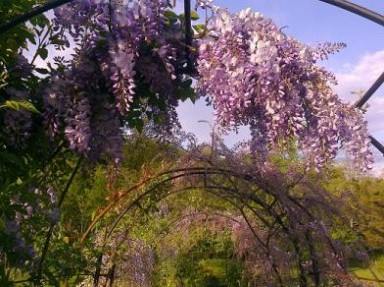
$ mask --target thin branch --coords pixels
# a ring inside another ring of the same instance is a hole
[[[56,278],[65,278],[77,276],[93,276],[94,273],[90,273],[92,272],[88,273],[84,273],[68,274],[60,274],[52,275],[52,274],[49,276]],[[22,279],[14,281],[10,281],[10,283],[15,284],[19,284],[23,283],[32,282],[34,281],[34,277],[30,277],[26,279]],[[104,277],[108,277],[108,274],[102,274],[99,276]],[[7,285],[5,286],[10,286],[8,285]],[[24,286],[26,286],[25,284]],[[28,286],[30,286],[29,284]]]
[[[63,141],[61,142],[60,142],[53,152],[49,157],[43,164],[42,168],[41,169],[44,173],[46,168],[52,160],[59,154],[65,145],[65,142]]]
[[[298,239],[294,234],[290,234],[290,237],[291,241],[293,244],[294,249],[297,256],[297,260],[299,276],[300,286],[301,287],[309,286],[308,285],[307,279],[305,275],[305,271],[303,257],[303,252],[301,251],[300,244]]]
[[[82,155],[78,160],[74,169],[68,181],[66,186],[61,195],[58,202],[58,208],[60,208],[63,203],[65,197],[73,181],[75,176],[77,173],[78,169],[79,169],[81,164],[83,160],[83,159]]]
[[[58,7],[67,3],[74,1],[75,0],[54,0],[38,6],[31,9],[30,11],[16,17],[0,25],[0,34],[4,33],[16,26],[29,20],[34,17],[39,15],[50,10]]]
[[[275,274],[280,285],[280,286],[284,286],[283,282],[281,277],[277,266],[274,259],[267,246],[260,238],[252,226],[243,209],[241,207],[239,210],[241,213],[247,225],[251,232],[259,243],[264,247],[266,248],[266,253],[268,258],[269,257],[271,261],[272,268]]]
[[[110,230],[106,236],[107,239],[111,236],[114,230],[119,223],[122,218],[135,206],[139,207],[142,211],[144,211],[140,204],[140,201],[148,195],[151,195],[152,192],[156,192],[156,190],[158,186],[154,187],[156,188],[152,188],[146,191],[146,192],[139,196],[124,209],[115,220],[111,226]],[[172,192],[172,193],[167,194],[158,199],[158,201],[162,200],[169,196],[170,195],[175,193],[187,191],[188,190],[194,189],[197,187],[186,187],[188,188],[183,188]],[[182,217],[182,220],[183,219],[189,216],[184,216],[186,217]]]
[[[44,48],[49,44],[46,41],[52,30],[52,25],[49,25],[47,30],[42,39],[41,40],[39,36],[39,42],[37,47],[36,50],[35,54],[32,59],[30,65],[34,65],[34,63],[37,58],[39,54],[39,50],[43,47]]]
[[[111,270],[110,268],[109,275],[110,283],[109,287],[112,287],[114,282],[115,276],[116,266],[117,265],[113,264]]]
[[[103,255],[103,253],[102,253],[98,256],[97,261],[96,270],[94,274],[93,282],[94,282],[93,286],[96,287],[97,287],[99,282],[101,271]]]
[[[167,226],[161,229],[158,233],[156,240],[161,240],[160,236],[162,235],[166,236],[168,234],[166,230],[173,226],[176,226],[181,221],[186,218],[196,216],[193,214],[189,214],[184,216],[179,217],[175,220],[171,221]],[[118,223],[117,221],[128,212],[129,212],[131,208],[135,206],[138,199],[136,199],[135,202],[130,203],[130,205],[126,207],[115,221],[106,237],[108,238],[112,233],[114,229]],[[199,188],[196,186],[187,187],[175,190],[170,193],[165,194],[162,198],[157,200],[160,201],[166,198],[171,195],[178,193],[182,193]],[[204,214],[208,217],[214,215],[223,217],[227,219],[235,222],[240,223],[239,221],[229,216],[219,213],[215,213],[211,214],[204,212],[200,212],[200,214]],[[235,203],[228,199],[222,197],[214,192],[207,190],[207,192],[212,194],[233,205],[235,208],[240,209]],[[116,246],[119,246],[126,239],[122,239]],[[126,230],[126,235],[129,231],[129,228],[125,228]],[[202,185],[200,188],[204,188]],[[149,195],[151,194],[146,194]]]
[[[37,275],[36,279],[37,281],[41,280],[42,275],[43,271],[43,264],[45,260],[48,251],[51,238],[53,234],[53,230],[57,222],[52,222],[48,231],[42,253],[37,269]],[[83,157],[80,157],[62,193],[60,197],[58,202],[57,207],[60,208],[69,189],[80,166],[83,159]]]
[[[269,251],[266,244],[262,240],[258,235],[252,225],[245,213],[243,209],[244,208],[239,208],[240,213],[241,211],[242,216],[244,219],[249,229],[255,238],[261,245],[262,246],[266,249],[267,255],[270,256]]]
[[[361,6],[350,2],[345,0],[318,0],[332,5],[333,5],[346,10],[350,12],[358,15],[374,22],[382,26],[384,26],[384,16],[378,13]]]
[[[218,185],[211,186],[207,185],[209,186],[203,186],[206,188],[217,189],[223,191],[231,192],[232,194],[233,195],[229,194],[229,196],[233,196],[231,197],[238,199],[243,206],[248,208],[249,210],[253,212],[254,215],[263,222],[265,226],[271,227],[271,226],[267,219],[266,219],[253,207],[247,202],[248,197],[244,196],[243,197],[243,193],[235,189],[231,189],[231,188]],[[258,204],[265,209],[265,205],[261,203],[256,203]]]
[[[314,282],[315,286],[318,287],[320,286],[320,274],[321,274],[319,266],[319,261],[318,257],[316,253],[314,244],[315,242],[309,230],[308,229],[305,233],[305,238],[308,246],[308,250],[310,255],[312,266],[312,270]]]

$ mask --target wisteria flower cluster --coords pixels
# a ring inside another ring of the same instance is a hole
[[[164,11],[170,7],[167,0],[145,1],[74,1],[55,10],[55,30],[66,29],[77,44],[75,56],[69,68],[56,74],[46,92],[45,100],[45,122],[52,137],[63,131],[71,149],[91,157],[97,157],[103,154],[118,160],[121,156],[122,130],[126,118],[135,117],[141,120],[148,115],[170,129],[178,122],[175,109],[178,104],[175,85],[181,82],[182,77],[176,73],[176,62],[185,55],[178,53],[176,44],[181,33],[173,33],[181,29],[177,22],[167,23]],[[64,33],[62,42],[68,43]]]
[[[336,83],[334,76],[323,68],[316,65],[317,61],[326,59],[329,54],[339,51],[345,44],[326,44],[314,47],[303,44],[288,36],[269,19],[248,9],[236,15],[222,9],[218,9],[208,25],[208,35],[198,41],[198,65],[199,79],[197,87],[201,95],[206,95],[213,105],[217,122],[227,131],[241,125],[249,125],[252,133],[251,150],[257,154],[265,157],[268,150],[292,138],[296,139],[299,147],[316,167],[320,167],[336,156],[336,152],[343,146],[352,155],[357,166],[363,170],[368,169],[372,160],[372,155],[369,149],[370,142],[366,124],[361,113],[352,106],[341,102],[338,97],[332,90],[331,85]]]
[[[336,81],[334,75],[315,64],[343,48],[344,44],[326,44],[313,47],[303,44],[288,36],[269,19],[248,9],[237,14],[233,14],[214,5],[212,1],[196,1],[197,5],[205,9],[212,9],[213,15],[208,23],[207,31],[201,39],[192,42],[196,45],[197,59],[193,47],[186,47],[182,19],[171,11],[172,5],[166,0],[134,0],[124,1],[76,0],[55,9],[54,25],[56,44],[66,48],[73,42],[76,46],[74,55],[70,63],[53,69],[44,97],[44,126],[52,138],[63,134],[71,149],[93,159],[112,158],[117,162],[121,157],[122,127],[141,127],[146,121],[161,130],[169,133],[179,123],[176,108],[180,99],[185,99],[195,91],[201,96],[206,96],[214,108],[217,122],[226,130],[235,129],[241,125],[250,125],[252,138],[250,149],[254,155],[265,161],[268,151],[278,146],[284,146],[293,139],[308,160],[308,166],[321,167],[334,158],[341,147],[353,156],[356,166],[363,170],[369,169],[372,160],[367,125],[361,112],[348,104],[341,102],[331,87]],[[18,131],[28,136],[27,114],[23,112],[18,122],[9,115],[8,133],[16,131],[14,126],[26,127],[25,131]],[[196,76],[196,90],[183,95],[191,84],[191,76]]]

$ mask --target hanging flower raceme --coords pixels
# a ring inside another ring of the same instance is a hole
[[[222,9],[217,9],[215,16],[208,22],[208,35],[198,41],[198,63],[199,80],[197,85],[200,95],[207,95],[214,108],[216,119],[227,131],[240,125],[250,125],[253,138],[251,144],[252,150],[265,157],[268,150],[292,138],[296,139],[303,152],[316,167],[320,167],[336,156],[337,152],[343,144],[349,153],[353,155],[356,165],[362,169],[367,169],[372,161],[372,156],[369,150],[369,140],[366,123],[362,114],[352,106],[341,102],[330,86],[337,83],[334,76],[322,68],[315,65],[318,60],[326,59],[329,54],[339,51],[345,45],[328,43],[314,48],[303,44],[288,36],[269,19],[248,9],[236,15]]]
[[[67,5],[62,6],[55,10],[55,16],[56,30],[63,27],[69,30],[70,34],[76,42],[80,43],[82,50],[92,50],[98,48],[102,51],[98,53],[97,58],[101,65],[111,89],[116,98],[116,105],[121,113],[124,114],[129,111],[135,92],[135,87],[134,78],[136,74],[134,68],[136,62],[139,55],[140,46],[143,42],[150,43],[158,38],[160,33],[164,27],[164,13],[169,4],[166,0],[146,1],[130,1],[126,2],[116,1],[102,1],[96,0],[84,1],[77,0]]]
[[[178,103],[174,87],[174,81],[182,79],[175,73],[176,54],[174,45],[175,39],[166,38],[170,35],[162,32],[172,29],[166,22],[165,11],[170,7],[167,0],[143,1],[134,0],[128,1],[100,1],[96,0],[84,1],[77,0],[62,6],[55,10],[55,30],[65,29],[76,43],[75,56],[65,72],[57,72],[46,92],[45,103],[46,107],[45,118],[49,133],[54,136],[63,131],[71,149],[91,157],[97,157],[98,153],[105,153],[117,159],[121,157],[122,132],[120,128],[133,109],[140,110],[134,101],[137,94],[138,79],[149,91],[148,95],[155,95],[157,101],[162,101],[169,111],[157,110],[155,106],[150,111],[164,118],[164,122],[172,126],[177,119],[174,115],[174,110]],[[70,39],[62,39],[66,43]]]

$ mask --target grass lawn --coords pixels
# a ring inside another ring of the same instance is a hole
[[[367,279],[367,283],[371,280],[380,281],[381,284],[375,286],[384,286],[384,254],[382,253],[380,254],[375,255],[377,256],[373,256],[370,266],[355,266],[351,268],[350,267],[350,272],[357,277],[364,279]]]

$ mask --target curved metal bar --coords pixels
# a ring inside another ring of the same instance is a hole
[[[370,88],[366,91],[364,95],[355,103],[355,107],[360,108],[361,108],[377,90],[384,82],[384,72],[383,72]]]
[[[45,12],[60,6],[73,1],[75,0],[55,0],[53,1],[47,2],[46,4],[40,5],[34,8],[33,8],[28,12],[14,18],[0,25],[0,34],[4,33],[14,27],[18,25],[31,19],[32,18]]]
[[[384,157],[384,146],[377,140],[372,136],[369,136],[371,140],[372,145],[376,147],[383,155]]]
[[[384,26],[384,17],[383,15],[356,4],[345,0],[318,0],[332,5],[333,5],[346,10],[353,13],[365,18],[378,24],[382,26]]]
[[[384,27],[384,15],[378,13],[356,4],[350,2],[345,0],[318,0],[332,5],[333,5],[346,10],[376,23]],[[370,88],[366,92],[361,99],[358,100],[355,104],[355,108],[361,108],[370,98],[384,82],[384,71]],[[372,136],[370,136],[371,144],[376,148],[384,155],[384,146],[376,139]]]

